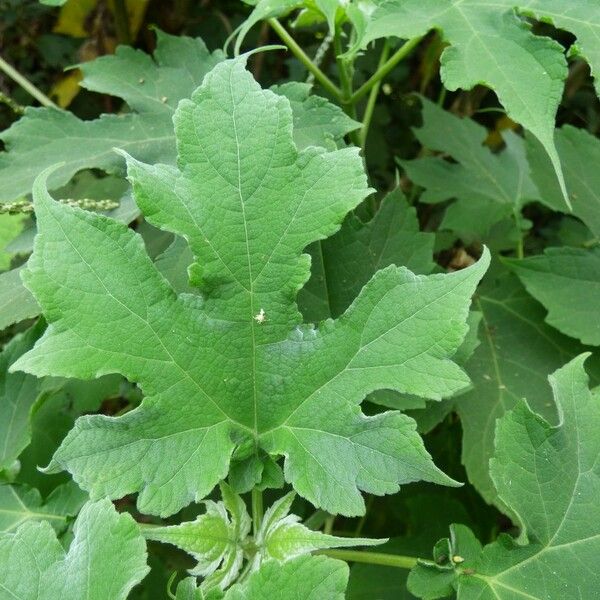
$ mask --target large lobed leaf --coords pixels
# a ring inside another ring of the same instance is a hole
[[[91,600],[124,600],[132,588],[143,579],[147,572],[145,543],[132,517],[126,514],[119,515],[108,500],[85,504],[76,521],[73,538],[69,551],[65,552],[48,521],[24,523],[13,533],[6,533],[0,536],[0,600],[23,598],[29,600],[80,600],[84,598]]]
[[[481,600],[527,598],[534,600],[561,600],[565,598],[593,598],[597,593],[597,575],[595,559],[600,551],[600,510],[597,499],[600,488],[600,469],[598,461],[600,450],[600,412],[598,395],[590,392],[583,365],[586,355],[581,355],[552,375],[550,379],[561,420],[556,427],[550,425],[521,402],[498,422],[494,456],[490,463],[490,471],[500,499],[515,514],[522,529],[522,537],[529,543],[519,543],[504,534],[496,541],[482,548],[467,528],[457,528],[450,553],[461,557],[454,561],[456,569],[430,564],[420,564],[409,578],[409,586],[419,597],[432,598],[445,597],[455,587],[459,600]]]
[[[299,152],[292,139],[292,113],[287,99],[260,88],[244,67],[244,58],[218,64],[190,100],[181,102],[174,119],[178,141],[178,168],[161,165],[149,166],[129,158],[129,175],[138,204],[150,223],[186,237],[195,258],[189,272],[204,296],[175,293],[147,257],[140,237],[118,222],[53,202],[40,179],[34,189],[39,232],[24,280],[40,304],[50,325],[40,342],[13,366],[35,374],[91,378],[115,371],[138,383],[147,396],[140,407],[121,417],[82,416],[55,455],[49,470],[67,469],[94,498],[140,492],[137,505],[144,512],[168,515],[203,497],[227,474],[234,447],[247,442],[273,456],[285,456],[285,477],[308,501],[329,511],[352,515],[365,511],[360,490],[380,494],[396,492],[400,484],[422,479],[447,484],[453,483],[434,466],[409,418],[395,411],[367,417],[358,408],[365,395],[381,387],[435,399],[452,394],[469,384],[465,374],[451,359],[466,333],[469,300],[489,261],[487,253],[474,267],[448,275],[419,276],[393,265],[376,274],[338,321],[327,321],[318,328],[302,325],[294,296],[309,276],[309,259],[301,251],[312,242],[334,233],[345,215],[369,193],[357,148],[328,152],[313,146]]]

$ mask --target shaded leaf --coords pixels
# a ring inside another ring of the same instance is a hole
[[[481,343],[465,366],[473,382],[473,391],[456,398],[455,405],[463,426],[463,448],[462,457],[470,481],[489,503],[498,500],[489,474],[488,462],[493,454],[495,422],[524,398],[534,410],[552,422],[556,419],[556,410],[547,381],[549,373],[586,349],[573,340],[566,337],[544,323],[544,309],[528,295],[515,276],[499,270],[490,273],[482,285],[474,302],[474,307],[483,314],[480,329]],[[598,380],[598,364],[590,361],[590,370]]]
[[[87,499],[87,494],[79,489],[74,483],[70,482],[57,487],[44,502],[36,488],[16,485],[0,485],[0,532],[12,531],[26,521],[48,521],[59,534],[67,525],[67,517],[75,516],[79,511]]]
[[[600,237],[600,173],[597,168],[600,157],[600,140],[585,130],[566,125],[556,130],[555,139],[565,176],[566,184],[574,214],[586,224],[596,237]],[[556,211],[566,212],[562,203],[560,188],[546,157],[536,140],[528,136],[527,141],[527,154],[531,168],[531,175],[539,189],[542,202]]]
[[[22,372],[8,373],[9,366],[32,347],[43,331],[44,326],[41,322],[26,332],[15,337],[8,343],[0,355],[0,470],[9,468],[29,443],[31,434],[30,427],[30,414],[33,406],[40,394],[40,382],[34,377]]]
[[[519,215],[522,204],[538,198],[538,192],[530,177],[523,139],[510,131],[504,132],[505,149],[495,154],[484,143],[488,134],[486,129],[471,119],[457,117],[428,100],[421,97],[423,109],[423,126],[413,131],[425,148],[442,153],[442,156],[432,156],[401,162],[411,180],[425,189],[419,200],[428,203],[436,203],[452,199],[456,200],[446,210],[439,229],[448,229],[455,232],[468,243],[474,240],[496,241],[502,223],[508,222],[509,235],[495,242],[500,248],[513,247],[520,234],[514,221]]]
[[[312,245],[307,250],[311,256],[311,277],[299,293],[298,302],[305,321],[317,322],[330,317],[338,318],[358,295],[361,289],[377,271],[390,265],[404,266],[416,273],[429,274],[433,267],[433,254],[434,234],[420,232],[415,209],[409,206],[401,192],[397,191],[386,196],[376,214],[371,221],[364,223],[354,215],[350,215],[336,234]]]
[[[559,248],[547,248],[542,255],[529,257],[522,260],[507,260],[503,261],[517,274],[529,293],[545,306],[548,311],[546,322],[565,334],[578,339],[585,344],[600,345],[600,307],[597,302],[600,297],[600,249],[587,250],[575,248],[563,247]]]
[[[310,95],[311,85],[306,83],[293,82],[270,87],[276,93],[287,97],[290,102],[294,117],[293,124],[294,140],[299,151],[309,146],[320,146],[332,150],[343,145],[343,139],[345,135],[361,127],[360,123],[352,119],[338,106],[329,102],[320,96]]]
[[[20,267],[0,274],[0,329],[3,329],[12,324],[37,316],[40,310],[38,304],[28,289],[23,286],[20,276],[23,267]]]

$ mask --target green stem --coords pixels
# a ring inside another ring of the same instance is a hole
[[[393,70],[395,66],[411,53],[414,48],[418,45],[422,38],[420,36],[408,41],[398,50],[379,68],[377,70],[370,79],[366,82],[354,93],[350,99],[350,103],[355,103],[369,92],[374,85],[388,75]]]
[[[0,103],[4,104],[10,108],[14,113],[20,115],[24,113],[24,107],[15,102],[11,97],[1,92],[0,93]]]
[[[518,238],[515,250],[517,259],[524,259],[524,236],[523,232],[520,227],[520,222],[519,213],[516,209],[513,214],[515,222],[516,227],[518,232]]]
[[[262,492],[256,488],[253,488],[251,493],[252,507],[252,514],[253,528],[254,536],[256,536],[260,527],[262,521],[263,515],[263,499]]]
[[[316,80],[333,96],[340,101],[342,97],[342,92],[325,74],[318,66],[317,67],[276,18],[269,18],[268,23],[294,55],[305,66],[309,72],[313,74]]]
[[[129,25],[129,19],[125,2],[125,0],[113,0],[113,7],[115,26],[116,33],[119,44],[131,45],[132,40]]]
[[[0,56],[0,70],[2,71],[44,106],[58,108],[56,104],[42,92],[25,77],[9,64]]]
[[[371,89],[363,118],[363,124],[360,133],[360,145],[364,154],[367,137],[378,95],[383,81],[380,78]],[[382,50],[378,66],[378,70],[385,64],[388,58],[390,48],[388,39],[386,39]]]
[[[440,92],[438,97],[437,104],[443,109],[444,105],[446,99],[447,91],[446,87],[445,87],[442,83]]]
[[[355,562],[380,565],[406,569],[412,569],[417,563],[418,559],[414,557],[382,553],[368,552],[364,552],[356,550],[334,549],[318,551],[317,554],[324,554],[330,557],[350,562]]]

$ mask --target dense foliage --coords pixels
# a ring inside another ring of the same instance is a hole
[[[128,0],[0,0],[0,209],[0,599],[377,600],[420,598],[569,600],[595,598],[600,583],[594,559],[600,554],[600,393],[600,298],[599,53],[600,9],[594,0],[234,0],[223,2]]]

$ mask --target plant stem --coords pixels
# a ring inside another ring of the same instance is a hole
[[[341,86],[342,97],[341,99],[342,107],[348,116],[357,121],[357,118],[355,102],[351,101],[352,93],[352,79],[348,63],[345,59],[340,57],[343,53],[341,39],[341,31],[339,27],[336,27],[333,43],[334,43],[334,51],[338,68]],[[360,147],[360,135],[357,129],[349,133],[349,137],[353,144]]]
[[[367,137],[373,114],[379,92],[383,81],[380,79],[375,83],[371,89],[363,117],[363,124],[360,133],[360,145],[364,155]],[[385,39],[378,66],[378,70],[385,64],[388,58],[390,48],[388,39]]]
[[[130,45],[132,41],[129,26],[129,19],[125,2],[125,0],[113,0],[113,9],[116,33],[119,44]]]
[[[318,530],[323,526],[329,515],[330,514],[326,512],[321,509],[317,509],[311,516],[304,520],[304,525],[310,529],[314,530]]]
[[[350,99],[350,102],[354,103],[366,95],[377,82],[381,80],[391,72],[396,65],[412,52],[413,49],[418,45],[422,38],[420,37],[416,37],[406,42],[399,50],[398,50],[379,68],[377,70],[370,79],[366,82],[354,93]]]
[[[522,230],[520,226],[520,217],[519,213],[516,208],[513,214],[515,222],[516,227],[518,232],[518,238],[515,250],[516,256],[519,260],[524,258],[524,235]]]
[[[263,515],[263,499],[262,492],[256,488],[253,488],[251,494],[252,506],[252,510],[253,532],[256,537],[262,521]]]
[[[334,51],[339,73],[340,80],[344,103],[350,103],[350,99],[352,95],[352,84],[351,77],[348,70],[348,65],[345,59],[340,57],[343,53],[341,39],[341,32],[339,27],[336,27],[333,43],[334,43]]]
[[[318,66],[317,67],[276,18],[271,18],[267,21],[273,29],[298,60],[306,67],[309,72],[313,74],[316,80],[333,96],[340,101],[342,97],[342,92],[327,76]]]
[[[324,554],[330,557],[352,562],[381,565],[405,569],[410,569],[416,566],[418,558],[414,557],[382,553],[368,552],[364,552],[356,550],[334,549],[318,551],[317,554]]]
[[[332,43],[333,39],[333,35],[329,32],[323,40],[314,56],[313,62],[319,69]],[[314,82],[315,76],[310,72],[306,81],[312,85]]]
[[[438,97],[437,104],[442,108],[444,107],[445,99],[446,99],[447,91],[446,87],[442,84],[440,92]]]
[[[24,107],[15,102],[11,97],[1,92],[0,93],[0,103],[4,104],[10,108],[14,113],[20,115],[24,113]]]
[[[523,237],[524,236],[520,235],[517,242],[516,249],[516,255],[518,259],[523,259],[524,257],[524,246]]]
[[[0,70],[2,71],[44,106],[58,108],[56,104],[42,92],[25,77],[9,64],[0,56]]]

